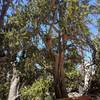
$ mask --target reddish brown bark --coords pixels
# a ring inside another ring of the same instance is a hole
[[[67,98],[57,99],[58,100],[91,100],[93,99],[89,96],[79,96],[81,97],[77,97],[73,98],[75,97],[71,98]]]
[[[64,62],[64,56],[63,51],[60,55],[56,55],[56,56],[55,60],[56,58],[55,67],[54,77],[55,85],[55,92],[56,98],[62,98],[67,97],[67,93],[65,85],[64,76],[64,66],[63,68]]]
[[[54,66],[55,70],[54,74],[55,88],[55,93],[57,100],[59,98],[63,98],[68,97],[65,85],[65,81],[64,76],[65,76],[64,73],[64,44],[62,36],[62,33],[60,33],[59,36],[59,48],[57,49],[59,49],[58,53],[55,57],[55,68]]]
[[[0,57],[0,65],[8,64],[7,63],[8,58],[6,57]]]

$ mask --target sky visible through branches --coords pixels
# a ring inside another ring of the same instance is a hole
[[[89,19],[92,19],[91,25],[90,23],[86,25],[89,27],[91,34],[92,32],[93,37],[96,37],[94,36],[99,35],[99,33],[97,27],[97,22],[96,22],[99,17],[100,19],[100,14],[98,14],[95,16],[94,16],[90,14],[89,16],[88,14]],[[7,12],[7,15],[11,16],[14,12],[10,7]],[[86,58],[87,60],[91,58],[91,53],[89,52],[85,52]],[[93,5],[97,4],[96,0],[90,0],[89,4]],[[27,4],[28,0],[22,0],[24,5]],[[41,41],[39,47],[40,48],[44,47],[43,46]],[[17,0],[14,0],[13,3],[15,4]],[[5,15],[5,20],[6,22],[7,18]],[[46,28],[43,26],[42,26],[42,28]],[[45,30],[46,29],[44,29],[44,30]]]

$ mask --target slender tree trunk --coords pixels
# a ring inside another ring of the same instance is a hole
[[[85,95],[83,94],[87,94],[91,84],[92,78],[93,67],[92,69],[93,65],[92,67],[91,63],[84,63],[82,66],[81,72],[82,76],[84,79],[84,84],[83,85],[85,86],[81,86],[79,90],[80,94]],[[90,65],[91,65],[91,66],[90,67]]]
[[[90,68],[85,69],[84,84],[83,92],[84,94],[87,93],[89,88],[90,88],[92,78],[92,74],[91,65]]]
[[[16,100],[16,99],[18,96],[18,88],[19,78],[18,73],[15,67],[13,69],[13,76],[11,82],[9,93],[8,100]]]
[[[3,27],[4,17],[5,16],[10,4],[12,0],[3,0],[2,11],[1,9],[0,20],[0,28],[2,28]]]

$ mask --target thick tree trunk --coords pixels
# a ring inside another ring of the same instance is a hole
[[[65,85],[65,81],[64,77],[65,79],[64,70],[64,44],[65,40],[64,40],[63,36],[65,33],[65,31],[63,27],[62,28],[63,25],[62,24],[64,20],[63,19],[63,15],[65,11],[63,9],[59,1],[60,0],[57,0],[57,2],[59,6],[59,12],[58,10],[59,15],[59,19],[60,23],[59,22],[59,27],[61,30],[62,31],[58,33],[58,41],[59,39],[58,46],[58,53],[55,57],[55,68],[54,66],[55,70],[54,74],[55,88],[55,94],[57,99],[64,98],[68,97],[68,95]]]
[[[16,100],[16,99],[18,96],[18,88],[19,78],[18,73],[16,69],[17,68],[13,68],[13,76],[11,82],[9,93],[8,100]]]
[[[56,54],[55,61],[56,59],[55,64],[55,69],[54,76],[55,88],[54,86],[55,90],[55,94],[57,99],[62,98],[68,97],[67,94],[67,93],[64,80],[64,65],[63,67],[64,63],[64,56],[63,51],[61,54],[57,55]]]

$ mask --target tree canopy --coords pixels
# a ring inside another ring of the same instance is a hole
[[[13,100],[17,99],[24,100],[53,100],[63,98],[68,98],[69,90],[71,87],[71,91],[76,91],[82,95],[91,93],[91,91],[95,91],[97,88],[97,95],[100,91],[99,92],[100,87],[98,85],[93,88],[91,87],[94,82],[100,83],[99,75],[100,71],[99,65],[100,65],[100,33],[99,29],[100,23],[99,1],[95,1],[95,4],[92,4],[93,1],[85,0],[0,0],[0,59],[0,78],[3,78],[0,81],[0,88],[1,86],[0,95],[1,95],[0,99],[3,100],[6,98],[9,100]],[[95,31],[92,32],[91,25]],[[81,86],[81,91],[80,89]]]

